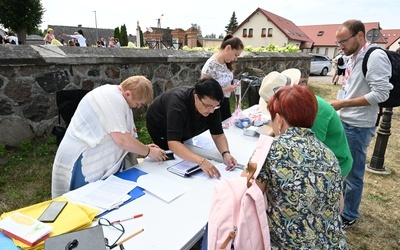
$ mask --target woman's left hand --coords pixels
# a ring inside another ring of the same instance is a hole
[[[223,157],[224,161],[227,166],[225,169],[228,171],[234,170],[236,168],[237,164],[237,162],[235,158],[229,153],[225,153]]]

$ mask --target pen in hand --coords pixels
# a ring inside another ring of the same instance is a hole
[[[131,217],[124,219],[118,220],[111,222],[111,224],[123,222],[129,220],[138,218],[143,216],[143,214],[136,214],[138,215],[133,215],[135,216]]]

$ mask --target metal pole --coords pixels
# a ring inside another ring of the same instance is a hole
[[[93,12],[94,12],[95,16],[95,22],[96,36],[96,44],[98,40],[99,41],[98,35],[97,22],[97,17],[95,9]]]
[[[384,112],[383,111],[382,121],[379,128],[377,132],[377,136],[374,149],[373,156],[371,157],[371,161],[369,165],[367,164],[366,170],[373,173],[378,174],[390,174],[391,170],[384,167],[385,152],[386,150],[389,137],[391,134],[390,130],[391,126],[392,108],[386,108]]]

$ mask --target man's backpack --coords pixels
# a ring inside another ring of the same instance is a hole
[[[400,54],[393,51],[385,50],[384,50],[386,53],[392,65],[392,75],[389,81],[393,86],[393,88],[390,92],[389,98],[385,101],[381,103],[379,103],[379,106],[383,108],[400,106]],[[368,50],[363,60],[362,66],[362,70],[365,78],[367,71],[367,62],[370,55],[375,49],[383,49],[379,47],[373,47]]]
[[[344,65],[344,61],[343,54],[342,56],[338,58],[337,62],[338,66],[343,66]]]
[[[266,213],[267,206],[267,202],[265,194],[255,182],[255,179],[262,168],[269,151],[273,138],[268,136],[260,136],[257,147],[248,165],[249,171],[247,177],[238,177],[221,181],[215,188],[214,194],[212,200],[209,220],[208,225],[208,249],[242,249],[251,249],[253,250],[270,249],[270,241],[268,221]]]

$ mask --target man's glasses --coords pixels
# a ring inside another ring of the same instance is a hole
[[[204,103],[198,96],[198,98],[202,104],[205,109],[210,110],[215,110],[220,108],[220,105],[215,106],[211,105],[204,104]]]
[[[357,35],[357,34],[358,33],[354,34],[348,38],[341,41],[338,41],[336,42],[337,46],[341,46],[339,45],[345,46],[348,40]]]
[[[108,227],[109,226],[119,231],[120,231],[120,233],[118,237],[114,242],[113,244],[109,244],[108,240],[109,239],[105,238],[106,244],[106,246],[110,249],[114,248],[119,240],[125,232],[123,225],[118,222],[112,223],[107,219],[105,218],[100,218],[98,221],[98,225],[104,226]]]

